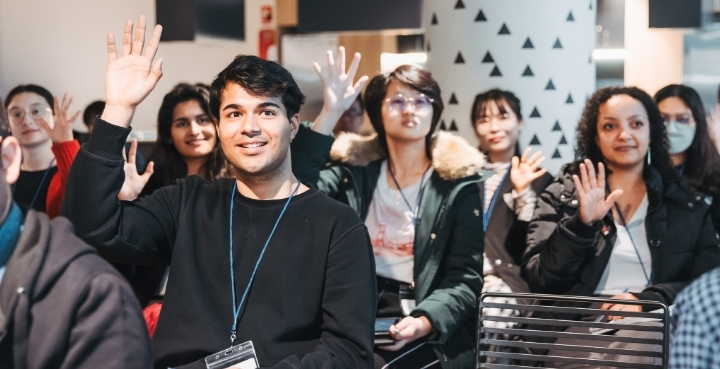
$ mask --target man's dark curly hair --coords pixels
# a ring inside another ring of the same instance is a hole
[[[650,140],[649,149],[651,157],[651,166],[660,172],[663,178],[670,179],[678,178],[677,172],[672,166],[668,152],[669,148],[665,126],[659,111],[653,99],[644,91],[636,87],[606,87],[595,92],[586,103],[577,131],[577,145],[575,151],[575,162],[572,169],[573,173],[579,173],[579,164],[585,159],[589,159],[595,164],[601,162],[606,163],[597,143],[598,133],[598,119],[600,106],[616,95],[627,95],[640,102],[646,110],[649,122],[650,134]],[[644,167],[647,168],[647,160]]]

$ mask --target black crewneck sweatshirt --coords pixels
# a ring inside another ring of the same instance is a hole
[[[76,233],[100,250],[102,255],[113,261],[137,264],[172,264],[162,311],[153,342],[156,367],[205,368],[204,358],[230,346],[230,336],[233,319],[229,253],[229,216],[234,180],[224,179],[211,184],[195,175],[133,202],[118,202],[116,196],[123,182],[123,160],[120,153],[129,130],[98,120],[89,142],[82,147],[71,169],[64,207],[65,214],[75,225]],[[235,344],[252,340],[261,366],[279,368],[372,368],[373,325],[376,303],[373,254],[368,235],[363,223],[352,209],[314,190],[309,190],[293,198],[270,241],[240,316]],[[236,297],[239,304],[261,251],[287,199],[253,200],[236,193],[234,204],[233,245]]]

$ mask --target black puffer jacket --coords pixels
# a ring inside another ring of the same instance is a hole
[[[592,295],[597,287],[608,262],[615,242],[616,231],[611,212],[601,221],[591,226],[584,224],[576,213],[579,206],[569,164],[563,168],[553,183],[548,186],[538,199],[538,206],[528,229],[528,246],[523,257],[522,273],[533,292],[540,293],[582,295]],[[635,294],[638,298],[672,304],[678,293],[695,278],[705,272],[720,266],[720,250],[717,236],[708,211],[709,207],[705,196],[676,180],[666,180],[651,166],[645,173],[649,203],[645,224],[652,261],[652,285],[640,293]]]

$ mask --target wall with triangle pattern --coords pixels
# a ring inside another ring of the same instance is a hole
[[[545,166],[554,175],[562,164],[573,161],[576,129],[585,102],[595,89],[595,64],[591,56],[595,45],[596,0],[559,0],[547,1],[525,0],[424,0],[423,14],[428,68],[441,86],[446,108],[441,119],[441,129],[457,132],[473,144],[477,144],[470,118],[471,105],[476,94],[495,87],[513,91],[521,100],[523,123],[521,138],[522,150],[529,145],[535,150],[541,150],[547,158]]]

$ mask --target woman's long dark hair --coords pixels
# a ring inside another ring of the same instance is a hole
[[[602,162],[606,162],[597,144],[598,133],[598,118],[600,106],[616,95],[627,95],[640,102],[644,107],[648,116],[650,133],[649,153],[651,157],[651,166],[660,172],[661,176],[667,180],[673,180],[679,178],[677,172],[672,166],[668,152],[669,146],[665,126],[659,111],[653,99],[644,91],[635,87],[606,87],[595,92],[586,103],[577,131],[577,146],[575,152],[575,162],[572,169],[574,173],[579,173],[579,164],[585,159],[589,159],[595,164]],[[646,160],[645,169],[649,165]]]
[[[708,194],[715,194],[720,193],[720,155],[710,135],[702,100],[696,91],[692,88],[687,86],[674,84],[666,86],[657,92],[654,98],[657,104],[670,97],[676,97],[682,100],[687,107],[691,110],[692,116],[696,124],[696,133],[691,145],[686,151],[687,156],[684,165],[683,176],[691,187]]]
[[[191,85],[186,83],[180,83],[173,88],[164,98],[158,113],[158,132],[156,144],[150,159],[155,162],[156,173],[162,181],[162,185],[169,185],[174,184],[176,180],[187,176],[188,169],[186,162],[173,143],[171,136],[171,129],[173,121],[173,113],[176,106],[181,103],[194,100],[198,102],[203,110],[209,117],[213,117],[209,105],[209,90],[207,86],[202,84]],[[211,182],[217,179],[227,175],[227,161],[221,149],[219,137],[206,162],[201,169],[204,178]]]

